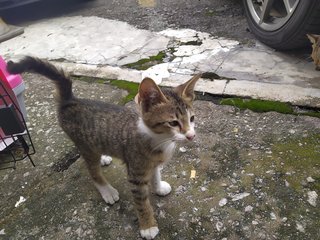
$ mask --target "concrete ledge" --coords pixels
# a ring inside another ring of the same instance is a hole
[[[320,91],[316,88],[305,88],[289,84],[276,84],[262,82],[241,80],[218,80],[210,81],[202,78],[196,86],[196,91],[219,95],[231,96],[248,97],[258,99],[279,101],[284,102],[288,102],[294,105],[320,108]],[[104,66],[70,63],[53,62],[54,64],[62,68],[71,75],[80,75],[92,77],[125,80],[135,82],[141,82],[143,74],[143,71],[110,66]],[[169,78],[164,78],[160,84],[162,86],[174,87],[191,78],[191,75],[175,74],[171,74]]]

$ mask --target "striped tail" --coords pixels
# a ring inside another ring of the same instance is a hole
[[[65,76],[63,71],[58,69],[50,63],[33,57],[27,56],[20,61],[15,63],[10,60],[7,64],[7,69],[9,73],[14,74],[19,74],[25,72],[32,72],[37,73],[46,77],[52,80],[55,84],[58,90],[60,102],[64,102],[69,100],[73,97],[72,90],[72,80]]]

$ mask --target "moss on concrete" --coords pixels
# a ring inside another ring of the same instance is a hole
[[[247,109],[249,109],[255,112],[265,112],[274,111],[276,112],[288,114],[293,113],[293,109],[292,108],[289,104],[275,101],[260,100],[252,99],[231,98],[225,98],[227,99],[222,99],[219,104],[225,105],[229,105],[237,107],[242,110]]]
[[[126,90],[128,93],[120,102],[120,104],[124,105],[125,104],[134,99],[134,98],[138,92],[139,85],[138,83],[130,82],[125,80],[109,79],[98,78],[83,76],[72,76],[72,79],[75,80],[83,81],[89,83],[96,83],[103,84],[110,83],[111,85],[116,87],[120,89]]]
[[[110,80],[110,84],[124,90],[128,91],[128,95],[123,98],[121,102],[121,104],[125,104],[134,99],[134,98],[138,92],[139,86],[139,84],[137,83],[131,82],[124,80]]]
[[[72,80],[77,80],[89,83],[95,83],[104,84],[108,81],[105,79],[92,77],[84,76],[74,76],[76,75],[72,76],[71,77]]]
[[[320,178],[319,174],[320,170],[320,153],[319,149],[320,143],[320,137],[319,133],[314,135],[295,139],[290,139],[283,142],[272,142],[271,155],[267,154],[262,159],[256,159],[246,166],[245,171],[247,173],[252,173],[255,175],[259,174],[263,177],[269,178],[271,176],[281,180],[283,184],[286,180],[289,187],[298,192],[303,190],[306,183],[307,185],[306,178],[311,177],[319,180]],[[242,184],[246,186],[253,184],[253,178],[245,174],[242,179]],[[314,183],[308,183],[308,187],[312,190],[320,191],[320,182],[316,180]]]
[[[315,117],[320,118],[320,111],[311,111],[307,112],[299,113],[294,113],[297,115],[301,115]]]
[[[281,113],[286,114],[291,114],[299,116],[299,115],[306,116],[316,117],[320,118],[320,111],[316,110],[311,110],[297,111],[288,103],[273,101],[254,99],[231,98],[226,98],[221,100],[220,99],[220,104],[223,105],[228,105],[236,107],[242,110],[248,109],[255,112],[268,112],[272,111]]]
[[[132,63],[126,64],[123,66],[125,67],[133,69],[141,70],[145,70],[155,65],[162,63],[165,56],[166,56],[165,51],[160,51],[157,55],[153,56],[151,56],[148,58],[144,58]]]
[[[250,203],[253,206],[259,203],[259,207],[254,209],[252,213],[263,217],[263,219],[270,219],[270,213],[272,212],[276,215],[276,220],[268,220],[268,225],[279,239],[287,239],[288,236],[296,236],[296,239],[307,239],[306,236],[314,236],[318,230],[320,222],[319,216],[320,211],[306,202],[307,198],[306,193],[310,191],[320,192],[320,147],[320,134],[312,134],[299,137],[285,138],[282,140],[276,140],[270,139],[270,151],[264,155],[257,158],[252,154],[246,156],[252,159],[245,167],[242,175],[241,173],[241,184],[246,191],[252,190],[252,188],[256,189],[256,193],[259,197]],[[296,227],[299,222],[307,223],[304,227],[304,233],[297,231]],[[307,182],[307,177],[312,177],[314,182]],[[246,197],[246,201],[251,200]]]
[[[320,153],[319,149],[320,143],[320,134],[316,134],[308,137],[296,139],[292,139],[286,142],[282,143],[278,143],[273,146],[273,154],[275,161],[283,174],[286,175],[287,182],[296,190],[301,191],[304,186],[306,178],[310,176],[314,178],[319,178],[320,164]],[[320,183],[314,182],[316,183],[308,187],[312,188],[317,191],[320,191]]]

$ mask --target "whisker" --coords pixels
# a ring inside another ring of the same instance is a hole
[[[157,150],[166,144],[173,141],[172,140],[171,138],[167,139],[166,139],[162,141],[153,147],[152,152],[156,151]]]

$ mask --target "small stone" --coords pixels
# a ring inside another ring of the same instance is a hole
[[[27,172],[23,174],[23,177],[26,177],[30,175],[30,172]]]
[[[221,207],[226,205],[228,201],[226,200],[228,199],[224,198],[220,200],[219,203],[220,208]]]
[[[188,150],[184,147],[180,147],[179,150],[180,152],[184,153]]]
[[[274,212],[272,212],[270,213],[270,217],[272,220],[276,220],[277,218]]]
[[[216,223],[216,227],[217,231],[219,231],[220,232],[223,227],[223,223],[219,221],[219,222]]]
[[[241,193],[233,195],[232,200],[233,201],[237,201],[242,199],[250,195],[250,193],[249,193],[243,192],[245,193]]]
[[[208,189],[206,187],[202,187],[200,188],[201,192],[204,192]]]
[[[287,217],[283,217],[281,221],[284,222],[286,222],[288,220]]]
[[[113,160],[111,156],[103,155],[102,154],[100,161],[101,165],[103,166],[107,166],[111,164],[112,160]]]
[[[309,183],[311,183],[316,182],[314,181],[316,180],[311,177],[307,177],[307,182]]]
[[[307,200],[309,203],[311,205],[315,207],[316,207],[317,203],[316,204],[318,195],[316,192],[317,191],[310,191],[306,194],[308,195],[308,200]]]
[[[291,185],[289,183],[286,179],[285,181],[285,186],[288,187]]]
[[[251,212],[253,209],[254,208],[250,205],[249,205],[245,207],[245,212]]]
[[[294,134],[296,131],[292,129],[290,129],[289,132],[290,134]]]
[[[20,199],[16,202],[15,207],[17,207],[22,203],[26,201],[26,199],[22,196],[20,196]]]
[[[65,229],[66,233],[72,232],[71,231],[71,227],[67,227],[69,228],[66,228],[66,231]]]
[[[302,224],[297,222],[296,225],[296,229],[300,232],[304,233],[305,231],[305,230]]]
[[[1,229],[0,231],[0,235],[5,235],[5,229]]]
[[[258,221],[254,220],[252,222],[253,225],[258,225],[259,224]]]
[[[158,214],[159,218],[166,218],[165,212],[161,210],[160,209],[159,216]]]

